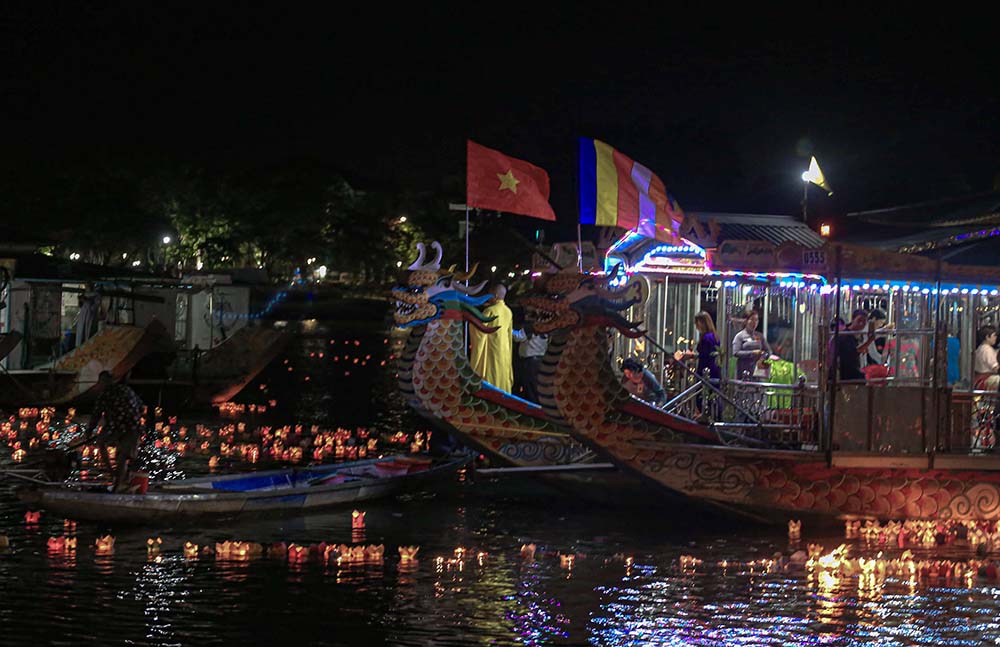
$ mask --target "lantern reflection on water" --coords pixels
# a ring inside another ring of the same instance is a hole
[[[4,551],[10,549],[10,544],[9,539],[7,535],[0,535],[0,551]]]

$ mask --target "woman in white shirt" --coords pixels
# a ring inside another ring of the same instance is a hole
[[[980,328],[977,335],[979,344],[974,354],[973,370],[974,374],[974,388],[978,390],[997,390],[1000,385],[1000,379],[997,352],[995,346],[997,339],[997,329],[991,325],[987,325]]]

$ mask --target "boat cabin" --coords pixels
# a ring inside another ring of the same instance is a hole
[[[632,340],[616,334],[614,357],[639,357],[658,376],[669,395],[668,411],[741,435],[764,435],[769,443],[844,452],[922,454],[931,451],[977,451],[991,448],[997,392],[976,384],[973,361],[979,327],[996,324],[1000,310],[1000,269],[960,266],[930,259],[851,245],[828,243],[792,218],[688,214],[683,245],[667,245],[629,233],[606,252],[606,272],[618,272],[617,283],[636,273],[649,279],[652,294],[646,305],[634,307],[629,319],[644,322],[649,337]],[[866,352],[858,355],[864,378],[848,380],[829,368],[836,363],[835,348],[848,349],[847,335],[861,344],[869,338],[869,329],[854,331],[833,323],[839,319],[849,326],[854,310],[883,311],[885,319]],[[692,363],[674,361],[681,351],[694,350],[698,338],[693,316],[701,310],[711,314],[716,325],[722,379],[716,382],[695,374]],[[757,333],[766,341],[760,361],[740,373],[732,344],[751,311],[758,313]]]

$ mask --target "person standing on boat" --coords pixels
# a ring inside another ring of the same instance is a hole
[[[759,365],[761,361],[773,355],[771,348],[765,336],[758,332],[759,315],[755,309],[747,313],[744,328],[735,335],[732,344],[732,353],[736,360],[736,380],[750,380],[757,376],[766,378],[766,369]]]
[[[130,463],[134,461],[136,452],[142,433],[142,416],[145,405],[135,392],[127,385],[114,383],[112,373],[103,370],[99,375],[96,390],[98,397],[85,434],[86,442],[91,442],[98,424],[103,417],[104,426],[98,437],[99,450],[103,460],[110,470],[112,466],[108,448],[112,446],[116,447],[116,461],[113,473],[113,490],[117,491],[125,486]]]
[[[721,369],[717,360],[719,353],[720,342],[717,337],[713,320],[709,312],[701,311],[695,315],[694,320],[695,327],[699,333],[700,337],[695,351],[686,351],[681,354],[682,359],[691,359],[697,356],[697,374],[708,379],[717,387],[721,378]],[[702,396],[698,395],[696,402],[699,411],[704,412]]]
[[[861,369],[861,356],[867,356],[868,350],[875,340],[875,333],[874,322],[869,324],[867,311],[860,309],[853,311],[851,321],[844,330],[840,331],[836,338],[836,346],[832,348],[833,352],[829,354],[831,358],[829,369],[832,380],[834,371],[839,369],[839,377],[840,381],[866,380],[866,376]],[[859,335],[867,326],[869,330],[868,338],[861,343]]]
[[[973,371],[974,375],[974,389],[996,391],[1000,385],[998,354],[996,349],[997,331],[993,325],[984,325],[977,332],[978,345],[974,355]]]
[[[663,406],[666,399],[666,394],[663,388],[652,373],[643,366],[642,362],[635,358],[628,358],[623,361],[622,368],[624,376],[623,385],[632,395],[657,407]]]
[[[886,357],[885,355],[886,337],[882,336],[875,339],[874,343],[869,346],[866,357],[866,365],[871,366],[875,365],[884,366]],[[869,322],[877,334],[885,331],[887,319],[885,312],[876,308],[869,313]]]
[[[513,336],[513,314],[504,301],[508,289],[501,283],[497,283],[492,290],[493,297],[482,313],[488,318],[492,318],[486,325],[498,328],[494,333],[484,333],[473,326],[469,326],[470,348],[470,362],[476,373],[496,388],[508,393],[513,391],[513,366],[512,362]]]
[[[518,352],[521,368],[521,379],[525,398],[532,402],[538,403],[537,379],[542,360],[547,350],[548,342],[548,335],[539,335],[523,328],[513,331],[513,339],[518,342]]]

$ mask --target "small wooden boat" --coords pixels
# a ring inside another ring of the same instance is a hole
[[[163,324],[156,318],[144,327],[125,325],[108,325],[79,347],[57,359],[51,366],[32,370],[15,370],[0,372],[0,405],[14,407],[37,405],[62,405],[93,400],[93,391],[101,371],[110,371],[115,379],[121,379],[145,356],[170,346],[171,340]]]
[[[425,456],[397,455],[355,462],[176,480],[151,483],[146,494],[119,494],[100,491],[107,486],[39,482],[17,493],[27,504],[76,519],[116,522],[140,522],[169,519],[174,520],[211,515],[227,517],[277,512],[304,512],[325,507],[362,502],[411,491],[429,482],[446,480],[469,463],[473,455],[464,454],[437,461]]]

